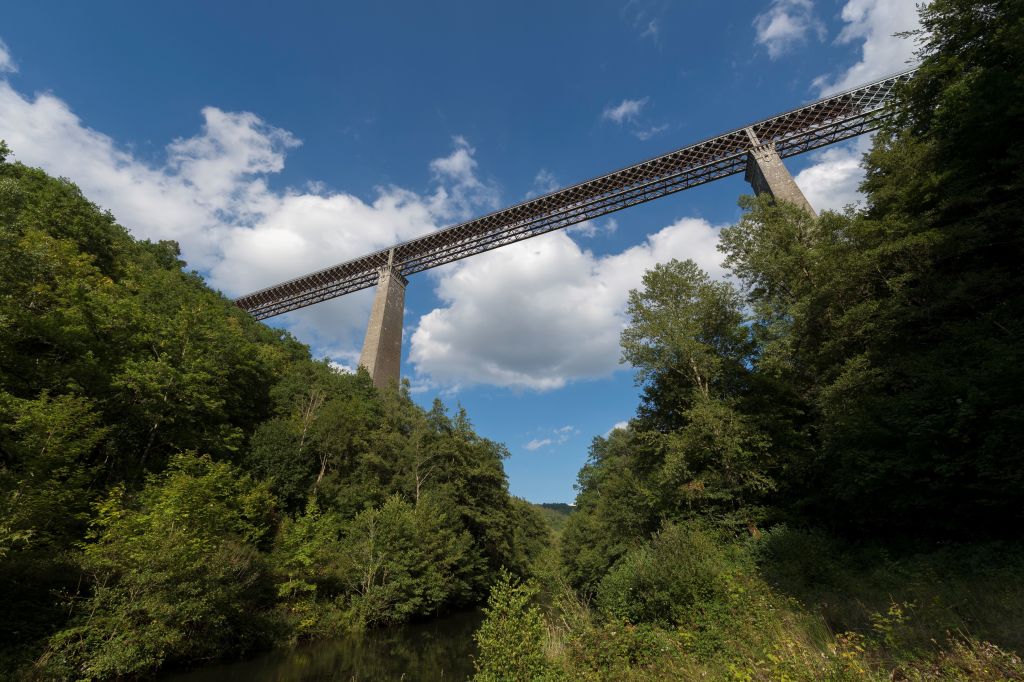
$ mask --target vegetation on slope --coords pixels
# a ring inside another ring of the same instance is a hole
[[[529,504],[509,497],[503,466],[506,449],[475,434],[464,411],[450,416],[438,401],[429,412],[416,407],[404,390],[376,391],[366,374],[340,374],[285,333],[256,322],[183,268],[174,242],[138,242],[68,182],[7,160],[8,148],[0,146],[0,522],[0,601],[4,606],[0,669],[38,677],[94,679],[142,675],[162,667],[229,656],[297,637],[325,636],[349,628],[406,621],[477,604],[502,568],[522,576],[550,532]]]
[[[540,514],[555,533],[561,533],[565,526],[569,517],[573,510],[573,506],[565,503],[538,503],[532,505]]]
[[[1024,512],[1024,401],[1024,268],[1024,3],[1007,0],[937,0],[922,8],[921,69],[900,94],[899,117],[878,135],[866,159],[865,208],[812,217],[793,205],[746,199],[742,221],[722,233],[721,247],[735,283],[712,280],[693,263],[673,261],[653,268],[629,299],[630,324],[622,336],[623,358],[635,367],[645,395],[629,427],[594,440],[589,461],[580,473],[577,506],[561,537],[561,579],[522,583],[507,578],[492,591],[487,620],[480,633],[479,679],[1024,679],[1019,653],[1024,647],[1024,551],[1018,538]]]

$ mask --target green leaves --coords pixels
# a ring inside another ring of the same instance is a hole
[[[393,495],[380,508],[363,511],[347,526],[342,550],[352,562],[347,586],[353,597],[352,604],[361,621],[369,625],[392,622],[402,622],[415,615],[429,615],[437,612],[444,604],[455,601],[467,592],[472,541],[467,532],[458,530],[435,503],[425,501],[415,507]]]
[[[744,313],[739,292],[729,283],[713,281],[691,261],[671,261],[644,274],[644,289],[630,292],[628,308],[631,323],[622,333],[623,360],[637,368],[637,379],[644,387],[644,404],[629,430],[612,432],[607,439],[595,438],[589,460],[579,475],[578,511],[569,520],[563,538],[563,556],[571,583],[586,593],[593,593],[609,567],[657,530],[663,520],[703,517],[734,529],[744,528],[764,518],[763,504],[774,489],[772,441],[763,416],[756,411],[762,406],[752,371],[757,360],[757,345]]]
[[[505,447],[477,436],[463,410],[451,417],[439,401],[426,413],[403,390],[378,392],[365,372],[341,374],[326,361],[312,362],[307,349],[286,333],[262,325],[186,271],[175,242],[137,242],[110,216],[85,199],[74,185],[0,158],[0,413],[0,599],[17,625],[0,643],[28,662],[46,647],[39,669],[57,678],[130,676],[150,673],[168,660],[185,661],[229,655],[276,637],[327,635],[357,625],[399,622],[477,603],[503,565],[523,574],[546,538],[535,517],[510,499],[502,463]]]
[[[165,473],[151,478],[135,502],[120,485],[98,504],[91,534],[93,541],[84,548],[83,567],[92,576],[93,592],[77,610],[70,627],[54,637],[42,662],[48,673],[92,679],[149,672],[169,660],[188,660],[251,647],[261,631],[258,614],[267,599],[267,575],[257,549],[270,530],[274,501],[266,489],[227,465],[191,455],[176,456]]]
[[[539,589],[533,582],[518,582],[504,571],[492,588],[484,611],[486,618],[474,636],[480,651],[479,658],[475,661],[476,673],[473,679],[479,682],[516,681],[526,682],[555,678],[545,659],[544,649],[546,629],[540,610],[534,603]]]
[[[737,285],[712,281],[692,263],[669,262],[646,273],[642,288],[629,294],[629,324],[622,334],[623,360],[634,366],[644,397],[629,435],[596,440],[579,480],[578,510],[565,534],[565,558],[575,585],[590,592],[603,572],[665,519],[704,518],[737,531],[780,518],[825,525],[856,534],[903,534],[943,538],[1015,534],[1024,516],[1018,497],[1024,481],[1024,416],[1020,388],[1024,383],[1024,269],[1024,141],[1024,87],[1024,12],[1019,2],[938,0],[922,8],[922,68],[899,95],[902,114],[878,134],[865,160],[867,208],[814,216],[768,197],[741,199],[744,214],[738,225],[722,230],[720,248]]]
[[[644,275],[643,291],[630,291],[627,312],[632,322],[622,333],[623,360],[638,369],[638,382],[651,382],[663,377],[691,386],[703,395],[710,397],[713,387],[728,390],[733,375],[742,371],[741,365],[748,350],[747,334],[742,325],[739,294],[729,284],[713,281],[691,261],[674,261],[658,266]]]

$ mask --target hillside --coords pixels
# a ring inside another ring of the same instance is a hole
[[[464,410],[451,415],[439,401],[428,412],[413,404],[406,389],[377,392],[366,374],[340,374],[287,334],[256,322],[186,269],[173,242],[141,242],[85,198],[72,183],[6,160],[9,150],[0,145],[0,492],[0,600],[6,610],[0,641],[0,667],[8,672],[31,665],[34,677],[97,679],[147,674],[167,666],[233,656],[280,642],[426,617],[479,603],[501,569],[522,575],[549,532],[530,506],[509,496],[502,463],[505,447],[476,435]]]
[[[573,511],[574,506],[564,503],[537,503],[532,505],[555,533],[560,533],[564,528],[569,517]]]

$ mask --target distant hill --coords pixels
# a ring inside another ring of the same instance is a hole
[[[569,516],[574,510],[575,506],[565,503],[531,503],[541,514],[545,520],[556,533],[560,533],[564,527]]]

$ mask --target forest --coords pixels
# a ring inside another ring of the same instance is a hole
[[[6,160],[11,151],[0,145],[0,588],[4,614],[0,640],[0,674],[31,679],[117,679],[147,676],[157,670],[233,657],[278,644],[431,617],[477,605],[503,570],[524,578],[534,557],[550,540],[542,516],[528,503],[510,496],[503,467],[505,447],[477,435],[463,410],[450,414],[438,400],[428,412],[415,405],[404,387],[378,392],[365,371],[349,375],[311,357],[308,349],[287,334],[258,323],[183,267],[176,244],[139,242],[69,182]]]
[[[729,280],[713,280],[691,261],[662,263],[647,273],[627,303],[630,321],[621,338],[622,360],[634,368],[643,399],[628,427],[594,439],[588,462],[579,473],[575,511],[531,580],[505,576],[490,594],[486,620],[478,633],[478,680],[1024,680],[1024,545],[1024,400],[1024,3],[1015,1],[937,0],[920,8],[919,72],[899,93],[897,116],[876,134],[865,161],[864,205],[813,217],[794,205],[746,197],[743,218],[720,235]]]
[[[742,199],[743,218],[720,234],[729,279],[714,280],[691,261],[669,261],[650,270],[630,297],[621,359],[634,369],[643,397],[630,424],[594,440],[578,479],[576,505],[533,505],[509,495],[502,445],[477,435],[465,410],[417,406],[404,386],[378,391],[365,372],[342,373],[285,332],[262,325],[187,270],[175,243],[139,241],[65,179],[7,160],[12,151],[0,141],[0,600],[0,675],[14,679],[137,679],[298,642],[484,607],[475,662],[477,680],[1024,680],[1024,400],[1024,4],[1018,0],[936,0],[920,9],[919,72],[899,93],[897,113],[876,134],[865,160],[864,204],[815,216],[765,197]]]

